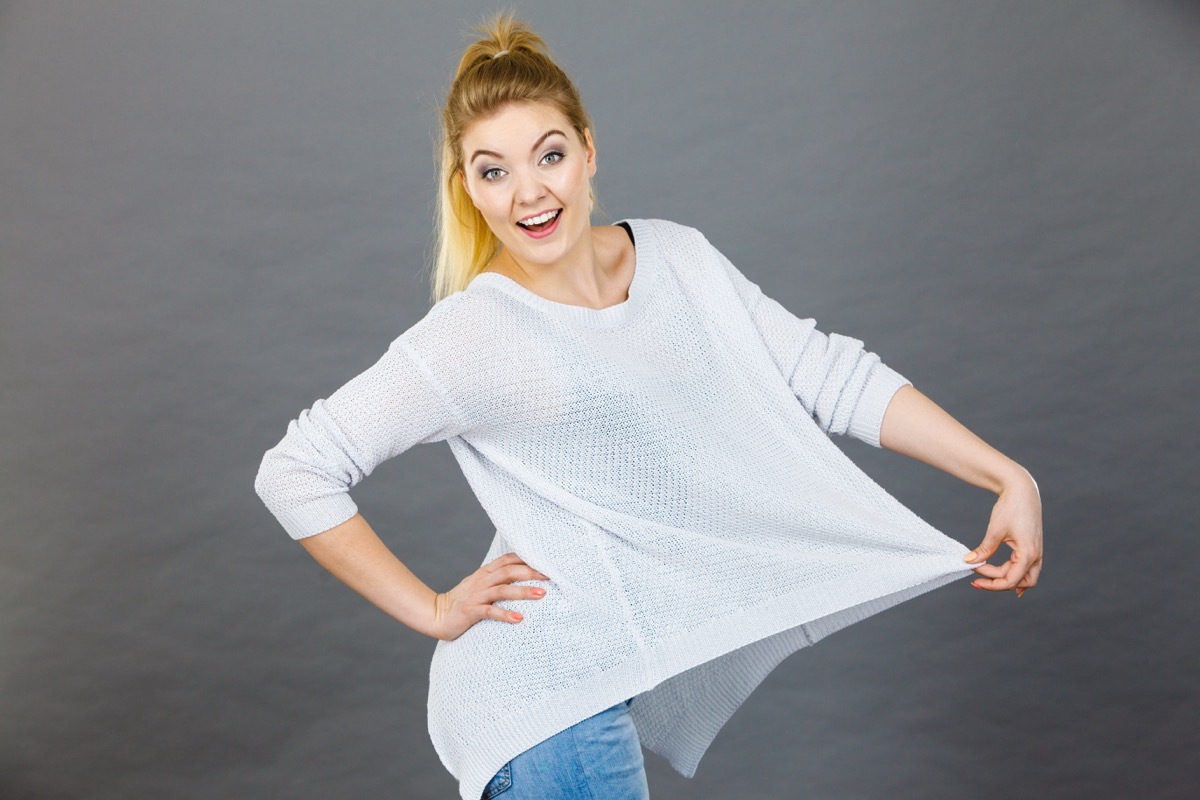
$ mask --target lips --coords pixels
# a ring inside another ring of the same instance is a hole
[[[563,208],[549,210],[532,215],[520,220],[516,224],[529,235],[538,238],[548,235],[555,229],[560,218]]]

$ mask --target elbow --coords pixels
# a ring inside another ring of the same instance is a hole
[[[814,393],[811,413],[823,431],[829,435],[847,435],[878,449],[882,446],[880,438],[883,418],[891,399],[900,388],[911,382],[882,362],[876,353],[866,350],[859,341],[834,334],[843,346],[838,349],[837,356],[829,360]]]
[[[268,504],[268,500],[271,494],[271,488],[275,482],[274,477],[275,473],[274,464],[273,450],[269,450],[263,455],[253,482],[254,492],[264,504]]]
[[[865,391],[872,368],[878,357],[862,350],[854,351],[843,349],[831,353],[819,370],[814,370],[815,379],[809,388],[809,401],[804,404],[823,432],[829,435],[849,435],[859,438],[864,434],[870,439],[876,409],[871,408],[870,393]]]

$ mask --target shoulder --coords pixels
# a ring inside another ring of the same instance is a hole
[[[692,270],[706,263],[714,263],[719,260],[719,254],[716,249],[699,229],[670,220],[654,218],[625,220],[632,225],[639,246],[647,239],[655,259],[679,266],[685,266]]]
[[[701,241],[707,243],[707,238],[696,228],[670,220],[654,218],[626,219],[634,227],[636,232],[637,227],[649,232],[659,240],[694,242]]]
[[[514,354],[553,335],[553,320],[540,315],[507,292],[473,282],[464,289],[438,301],[414,324],[394,339],[392,346],[405,348],[418,360],[425,363],[447,384],[475,379],[487,379],[512,361]]]
[[[719,276],[723,256],[701,231],[694,227],[669,220],[651,219],[627,220],[634,225],[635,235],[640,231],[649,241],[652,259],[664,264],[682,280],[695,281]]]
[[[456,323],[461,321],[465,314],[469,313],[470,301],[465,297],[466,293],[460,291],[433,304],[419,320],[397,337],[409,343],[436,337],[456,327]]]
[[[431,356],[435,353],[460,356],[485,350],[492,337],[486,335],[486,331],[495,325],[497,315],[491,307],[496,305],[496,299],[485,293],[462,290],[446,297],[432,305],[420,319],[396,337],[392,346],[402,345],[422,356]]]

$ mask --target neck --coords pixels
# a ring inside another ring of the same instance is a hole
[[[605,294],[608,278],[601,265],[589,224],[571,250],[552,263],[540,264],[525,262],[516,257],[506,248],[502,250],[499,258],[505,270],[517,281],[536,293],[564,302],[597,306],[603,305],[606,299]]]

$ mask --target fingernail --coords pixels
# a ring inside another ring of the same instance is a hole
[[[518,612],[514,612],[513,615],[516,620],[522,620],[524,615]]]
[[[534,588],[531,592],[535,595],[540,596],[545,594],[545,590],[539,587],[540,588]]]

